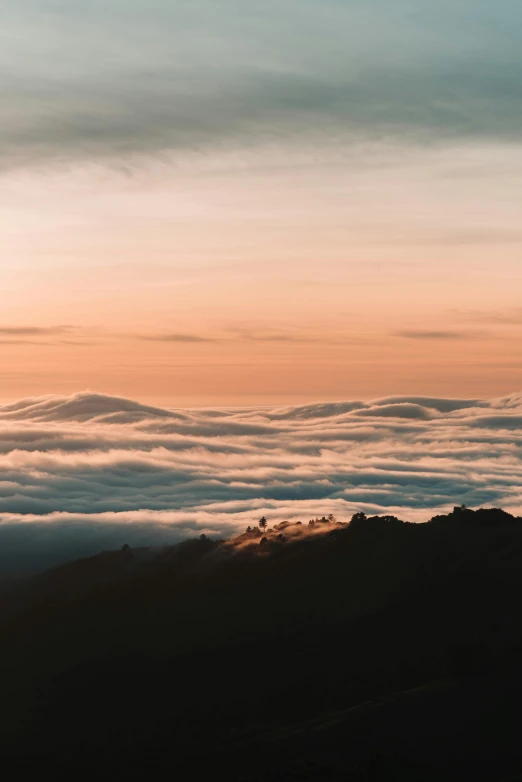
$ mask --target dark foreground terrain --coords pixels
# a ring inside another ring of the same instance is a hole
[[[196,539],[162,551],[124,549],[67,565],[21,582],[2,586],[0,633],[0,762],[6,775],[50,772],[84,777],[201,779],[221,776],[230,780],[477,780],[505,782],[522,778],[522,520],[501,511],[456,509],[425,524],[408,524],[391,517],[366,518],[359,513],[347,526],[323,519],[309,525],[282,524],[262,534],[257,528],[229,542]]]

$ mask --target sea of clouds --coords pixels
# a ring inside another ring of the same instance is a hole
[[[522,393],[491,400],[392,397],[368,402],[353,401],[273,408],[176,410],[157,408],[121,398],[87,392],[68,397],[49,396],[25,399],[0,407],[0,574],[28,571],[123,545],[162,545],[195,535],[230,536],[265,515],[271,521],[308,518],[331,513],[346,522],[355,511],[395,513],[406,520],[422,521],[461,502],[471,507],[499,506],[518,513],[522,506]]]

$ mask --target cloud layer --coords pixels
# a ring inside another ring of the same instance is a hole
[[[25,399],[0,407],[0,573],[29,569],[123,545],[158,545],[200,533],[227,536],[266,515],[269,520],[306,519],[332,512],[341,520],[348,520],[354,511],[393,512],[408,520],[426,520],[432,512],[465,502],[468,506],[495,505],[519,512],[522,507],[520,480],[522,433],[522,394],[491,400],[391,397],[370,402],[353,401],[278,408],[168,410],[102,394],[84,393],[68,397],[49,396]]]
[[[14,9],[0,10],[3,120],[0,134],[4,166],[55,158],[63,160],[159,153],[169,150],[242,145],[325,132],[333,139],[340,134],[434,136],[520,139],[520,90],[522,67],[518,35],[522,14],[517,0],[442,2],[434,4],[428,0],[362,3],[358,0],[269,0],[262,4],[241,0],[195,0],[189,3],[178,0],[113,0],[112,4],[82,0],[70,5],[43,0],[20,0]]]

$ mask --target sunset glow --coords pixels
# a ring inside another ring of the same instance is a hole
[[[115,2],[108,11],[98,3],[77,3],[66,13],[45,0],[25,0],[12,13],[2,12],[5,120],[0,179],[0,279],[4,296],[0,328],[3,400],[41,393],[71,393],[88,388],[159,403],[190,406],[289,403],[394,394],[502,395],[522,386],[519,343],[522,336],[520,194],[522,162],[518,104],[511,99],[522,64],[515,33],[505,23],[508,0],[491,7],[483,3],[419,3],[371,4],[330,2],[240,3],[227,0],[223,19],[213,13],[213,3]]]

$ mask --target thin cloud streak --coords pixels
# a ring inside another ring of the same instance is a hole
[[[427,340],[457,340],[469,338],[469,334],[465,332],[446,330],[401,330],[393,332],[394,336],[410,339]]]
[[[146,341],[161,342],[186,343],[202,343],[215,342],[214,338],[182,333],[164,333],[162,334],[141,334],[137,335],[138,339]]]
[[[482,311],[460,311],[462,310],[451,311],[451,314],[455,316],[460,320],[470,322],[497,325],[513,325],[517,326],[522,325],[522,308],[510,308],[502,310]]]
[[[27,336],[42,336],[66,334],[74,330],[74,327],[69,325],[59,325],[57,326],[44,327],[30,326],[4,326],[0,327],[0,334],[3,335],[18,336],[22,337]]]

